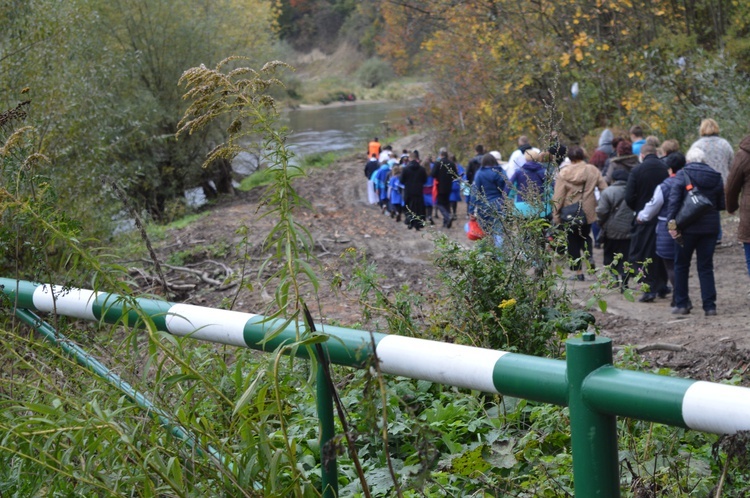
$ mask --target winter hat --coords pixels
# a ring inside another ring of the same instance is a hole
[[[502,160],[502,156],[500,152],[495,150],[494,150],[489,153],[499,162]]]

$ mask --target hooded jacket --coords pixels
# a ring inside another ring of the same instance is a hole
[[[630,238],[630,232],[635,214],[627,205],[624,201],[627,180],[617,180],[601,194],[596,210],[597,218],[600,226],[608,239],[624,240]]]
[[[606,172],[606,180],[608,184],[612,184],[614,181],[613,177],[614,171],[621,169],[627,171],[629,174],[639,163],[639,157],[636,155],[627,155],[623,156],[619,156],[610,158]]]
[[[525,194],[532,188],[536,195],[532,195],[533,199],[537,197],[544,191],[546,174],[546,168],[542,165],[533,161],[528,161],[523,165],[521,169],[517,170],[510,180],[510,184],[516,190],[515,202],[526,201]]]
[[[690,183],[712,202],[714,209],[708,211],[693,223],[686,227],[679,227],[681,232],[689,234],[718,234],[720,227],[720,218],[719,211],[724,210],[725,206],[724,186],[721,174],[706,164],[702,163],[689,163],[676,174],[674,183],[670,189],[667,219],[672,220],[676,218],[677,214],[682,206],[687,192],[686,187]]]
[[[726,185],[726,207],[729,214],[739,210],[740,221],[738,229],[738,239],[744,243],[750,243],[750,135],[748,135],[740,143],[738,152],[735,155],[730,170]]]
[[[612,156],[615,152],[612,143],[614,137],[612,133],[609,129],[605,129],[601,134],[599,138],[597,150],[600,150],[609,156]]]
[[[595,187],[602,191],[608,186],[595,166],[582,162],[572,163],[561,170],[557,177],[553,197],[553,222],[560,224],[560,211],[563,207],[581,201],[583,211],[586,217],[586,223],[590,224],[596,221],[596,213],[597,201],[595,197]]]

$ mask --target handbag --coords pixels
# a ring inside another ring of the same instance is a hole
[[[474,241],[479,240],[485,237],[485,233],[483,231],[481,227],[476,219],[470,219],[468,223],[467,235],[468,239]]]
[[[706,213],[714,208],[713,203],[691,183],[693,182],[683,168],[683,172],[688,182],[685,188],[688,191],[683,200],[682,205],[675,218],[675,220],[678,230],[682,230],[689,226],[702,217]]]
[[[573,226],[581,226],[585,224],[585,215],[582,210],[582,203],[578,202],[563,207],[560,211],[560,219],[563,224]]]

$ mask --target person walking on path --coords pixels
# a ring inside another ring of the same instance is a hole
[[[669,197],[672,187],[676,181],[676,173],[682,169],[686,163],[685,156],[679,152],[672,152],[663,159],[667,167],[670,176],[661,183],[655,190],[651,200],[646,205],[637,215],[637,221],[645,222],[657,217],[656,230],[656,253],[661,259],[666,269],[668,281],[674,286],[674,262],[676,250],[676,244],[669,233],[667,224],[669,207]],[[671,304],[674,308],[674,298]]]
[[[452,213],[452,220],[457,221],[457,206],[461,199],[461,195],[462,185],[466,179],[465,171],[462,165],[458,163],[455,155],[451,155],[451,161],[456,164],[458,177],[453,180],[451,191],[449,198],[450,206]]]
[[[493,237],[498,247],[502,245],[502,214],[508,187],[508,179],[503,169],[498,163],[497,159],[491,154],[485,154],[482,159],[480,168],[475,175],[471,190],[472,203],[470,215],[476,218],[480,226],[485,233]]]
[[[402,194],[403,186],[400,182],[401,166],[397,164],[392,167],[391,176],[388,182],[388,192],[389,202],[391,209],[391,218],[395,218],[396,222],[400,222],[404,203]]]
[[[740,220],[738,231],[738,239],[743,244],[748,276],[750,277],[750,135],[746,135],[742,140],[732,162],[726,185],[726,208],[731,215],[738,211]],[[746,298],[750,300],[750,283],[746,293]]]
[[[367,179],[367,185],[368,201],[370,204],[374,204],[378,203],[379,198],[378,197],[373,179],[373,175],[379,168],[379,163],[377,158],[377,154],[373,154],[370,159],[366,164],[364,169],[364,173]]]
[[[402,171],[400,179],[404,189],[404,201],[406,209],[405,221],[409,229],[413,228],[418,231],[425,226],[425,209],[423,192],[423,188],[428,178],[425,168],[419,163],[419,154],[417,150],[413,150],[409,156],[409,163]]]
[[[613,173],[619,169],[624,169],[629,173],[640,163],[639,156],[633,153],[631,141],[621,140],[618,144],[616,150],[616,156],[609,159],[609,163],[605,167],[606,169],[605,178],[608,184],[613,183]]]
[[[585,280],[581,261],[586,257],[587,248],[592,248],[591,234],[591,225],[596,219],[596,211],[597,203],[594,190],[598,187],[600,191],[605,191],[607,185],[596,166],[586,163],[584,150],[578,144],[568,147],[568,157],[571,163],[561,170],[556,180],[553,199],[553,224],[562,225],[561,210],[567,206],[580,203],[580,211],[584,217],[583,224],[569,224],[565,227],[567,232],[567,244],[568,254],[571,260],[570,267],[576,273],[572,279],[581,281]]]
[[[508,161],[504,166],[507,178],[512,178],[516,171],[520,169],[526,161],[524,154],[528,150],[534,150],[538,153],[540,149],[533,148],[530,144],[528,137],[523,135],[518,138],[518,148],[511,155]]]
[[[471,211],[471,194],[470,196],[471,185],[477,172],[481,167],[482,160],[484,155],[484,149],[483,145],[479,144],[475,146],[476,155],[467,163],[466,176],[466,180],[468,187],[469,193],[466,197],[467,209],[467,219]]]
[[[643,131],[640,125],[635,125],[630,128],[629,132],[632,145],[632,153],[636,155],[640,155],[641,147],[646,144],[646,140],[643,135]]]
[[[665,266],[656,253],[656,222],[655,218],[646,222],[634,224],[631,234],[629,253],[629,261],[639,270],[643,272],[643,282],[649,286],[647,291],[640,297],[639,302],[653,302],[657,296],[666,297],[670,291],[666,284],[667,278]],[[669,175],[667,168],[663,162],[656,156],[656,149],[651,145],[646,144],[642,146],[640,156],[641,162],[630,174],[626,189],[626,202],[630,209],[636,212],[640,212],[651,198],[655,190]],[[652,262],[646,265],[647,260]]]
[[[678,241],[675,258],[675,281],[673,314],[682,315],[688,314],[692,308],[688,292],[688,280],[692,256],[695,251],[697,260],[696,264],[700,285],[703,310],[706,316],[716,316],[716,291],[713,267],[713,257],[719,231],[720,217],[719,212],[725,209],[724,183],[720,174],[705,163],[705,155],[701,149],[691,148],[686,155],[687,165],[676,174],[674,186],[670,189],[668,215],[671,237]],[[700,218],[688,225],[672,228],[685,200],[688,187],[695,188],[711,201],[713,208],[705,212]]]
[[[514,175],[510,180],[510,185],[516,210],[523,216],[529,218],[547,218],[551,213],[551,196],[549,192],[550,186],[547,180],[547,168],[539,162],[542,154],[530,149],[524,153],[525,163]]]
[[[710,118],[702,119],[699,129],[700,138],[691,145],[691,148],[699,148],[704,152],[705,158],[704,163],[711,167],[722,175],[722,179],[726,185],[728,180],[728,176],[734,155],[734,150],[727,140],[719,136],[720,130],[717,122]],[[722,245],[723,231],[720,227],[717,244]]]
[[[452,218],[450,210],[450,196],[453,186],[453,182],[458,176],[458,172],[455,163],[450,160],[448,156],[448,152],[446,148],[441,148],[439,152],[439,158],[432,171],[432,176],[437,182],[437,196],[436,203],[443,220],[443,227],[450,229],[452,225]]]
[[[381,145],[379,142],[377,137],[375,137],[374,140],[368,143],[368,152],[367,156],[368,158],[373,156],[373,154],[376,158],[380,156],[381,150]]]
[[[619,169],[614,174],[614,182],[605,190],[601,194],[596,210],[597,220],[604,235],[603,250],[603,264],[607,266],[611,265],[619,254],[614,270],[616,271],[623,289],[626,284],[626,277],[624,269],[624,264],[627,260],[629,252],[630,233],[635,213],[629,208],[625,202],[626,185],[630,173],[624,169]]]

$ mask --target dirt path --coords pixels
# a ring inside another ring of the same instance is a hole
[[[296,184],[299,194],[310,202],[312,209],[302,209],[297,216],[298,221],[310,231],[315,242],[315,251],[321,263],[320,309],[314,314],[346,324],[361,322],[361,310],[354,292],[334,292],[325,282],[338,272],[346,283],[351,275],[351,265],[340,256],[349,247],[367,255],[367,261],[376,264],[385,288],[399,288],[405,284],[416,291],[426,292],[435,272],[431,264],[435,233],[442,232],[468,246],[462,227],[465,221],[466,205],[459,204],[459,225],[449,230],[434,226],[417,233],[381,214],[378,208],[367,203],[363,156],[340,161],[325,170],[315,170]],[[708,378],[726,377],[734,369],[745,370],[750,364],[750,304],[744,296],[750,282],[745,274],[742,247],[736,241],[729,247],[716,252],[715,261],[719,316],[705,318],[700,309],[700,296],[696,275],[690,281],[690,293],[696,308],[692,314],[678,318],[670,313],[669,299],[658,299],[653,303],[629,302],[618,293],[607,294],[608,313],[595,312],[602,335],[612,338],[616,346],[667,343],[684,347],[682,352],[658,351],[646,354],[653,363],[680,369],[695,377]],[[162,255],[201,244],[225,242],[233,247],[242,239],[235,231],[243,225],[248,227],[253,246],[251,264],[257,266],[262,258],[258,245],[272,227],[270,218],[259,219],[259,190],[244,195],[231,203],[214,208],[207,216],[186,228],[172,231],[163,245]],[[234,309],[251,312],[263,312],[272,299],[256,285],[254,291],[241,290]],[[188,301],[213,307],[232,295],[236,288],[224,292],[198,291]],[[435,149],[424,136],[413,136],[395,143],[394,150],[418,148],[423,151]],[[724,217],[724,241],[734,241],[738,221],[736,217]],[[563,285],[573,285],[582,306],[592,294],[589,281]],[[225,262],[237,268],[236,255],[229,255]],[[601,250],[595,250],[595,257],[601,265]],[[246,272],[254,278],[257,274],[257,267]]]

